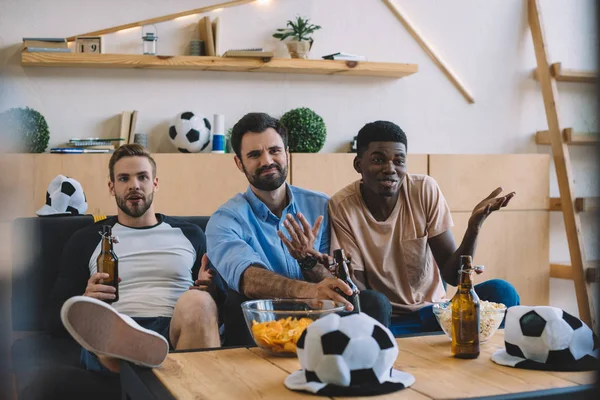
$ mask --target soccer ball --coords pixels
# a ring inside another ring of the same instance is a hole
[[[81,185],[77,180],[61,175],[57,175],[51,182],[46,193],[46,204],[35,213],[40,216],[63,214],[79,215],[83,214],[87,211],[88,205],[86,202],[86,197]]]
[[[208,119],[200,115],[196,115],[192,112],[187,111],[178,114],[169,129],[169,137],[174,145],[180,152],[187,153],[195,153],[200,152],[206,148],[210,142],[211,138],[211,125]]]
[[[505,343],[507,352],[512,355],[541,363],[552,364],[571,363],[593,352],[594,348],[594,338],[591,329],[584,324],[577,318],[558,308],[545,306],[531,307],[512,307],[507,314],[505,326]]]
[[[299,360],[304,370],[307,382],[327,383],[342,386],[373,384],[383,383],[390,377],[392,368],[398,354],[398,348],[395,340],[390,331],[377,321],[365,314],[355,313],[342,317],[336,314],[332,314],[318,320],[312,324],[303,332],[297,344],[297,352]]]

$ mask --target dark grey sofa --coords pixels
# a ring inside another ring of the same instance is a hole
[[[80,347],[64,330],[50,333],[46,328],[50,325],[56,325],[60,315],[47,315],[46,305],[54,283],[58,275],[62,250],[69,238],[78,230],[95,222],[91,215],[84,216],[19,218],[15,220],[13,230],[14,237],[27,237],[28,248],[22,253],[15,252],[13,256],[12,297],[12,323],[13,331],[36,331],[36,334],[15,341],[11,349],[12,370],[15,375],[18,400],[43,399],[100,399],[105,400],[121,398],[120,379],[89,372],[82,368],[79,362]],[[204,231],[209,217],[178,217],[184,220],[196,224]]]

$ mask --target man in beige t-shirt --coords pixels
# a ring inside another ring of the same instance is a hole
[[[392,305],[392,331],[396,334],[427,331],[440,329],[432,313],[431,304],[445,298],[445,291],[442,279],[453,286],[457,285],[460,255],[474,255],[478,235],[484,221],[492,212],[506,206],[515,193],[497,197],[503,189],[498,188],[475,207],[462,242],[458,249],[450,229],[453,225],[448,205],[435,180],[427,175],[413,175],[406,172],[407,139],[403,131],[395,124],[383,120],[367,124],[360,131],[357,138],[358,153],[354,161],[354,168],[362,175],[362,179],[349,185],[334,195],[329,201],[329,211],[332,229],[331,249],[342,248],[351,256],[353,279],[359,288],[376,290],[387,296]],[[518,294],[510,283],[500,280],[489,280],[474,287],[481,299],[503,303],[508,307],[519,304]]]

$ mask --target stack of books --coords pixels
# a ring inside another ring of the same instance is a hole
[[[118,147],[119,143],[124,140],[121,138],[72,138],[64,147],[54,148],[51,149],[51,153],[81,154],[86,153],[109,153],[114,151],[115,147]]]
[[[35,52],[51,52],[70,53],[71,49],[68,48],[68,44],[65,38],[23,38],[22,51]]]
[[[262,48],[249,48],[247,49],[235,49],[227,50],[223,55],[223,57],[228,57],[249,58],[265,58],[270,59],[274,56],[274,52],[266,51]]]
[[[357,55],[346,53],[338,52],[340,53],[336,53],[328,55],[323,56],[322,58],[328,60],[338,60],[357,61],[367,61],[367,59],[365,56]]]

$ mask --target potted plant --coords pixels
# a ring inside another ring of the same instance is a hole
[[[285,126],[288,132],[288,144],[291,152],[302,153],[316,153],[320,151],[325,143],[326,137],[326,127],[322,117],[317,114],[312,110],[308,108],[303,107],[291,110],[287,112],[280,118],[280,122]]]
[[[306,59],[313,43],[312,34],[317,30],[321,29],[322,26],[311,24],[309,19],[298,16],[295,21],[287,20],[287,28],[276,29],[278,33],[273,34],[274,37],[283,41],[288,38],[292,38],[292,40],[287,41],[286,44],[291,57]]]
[[[49,139],[49,128],[44,116],[37,111],[28,107],[22,107],[18,108],[12,108],[0,114],[0,139],[2,144],[5,145],[14,152],[20,152],[41,153],[45,151],[48,145]]]

